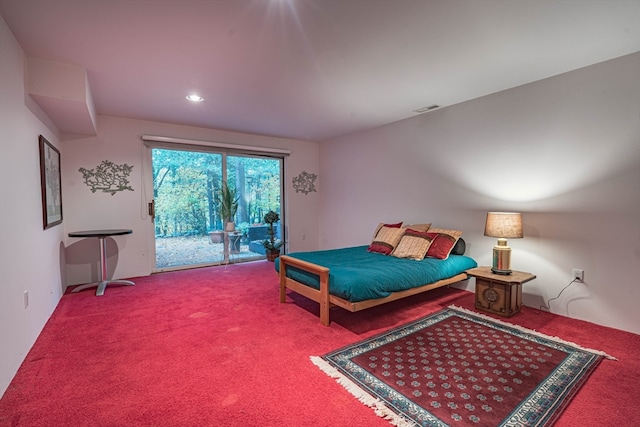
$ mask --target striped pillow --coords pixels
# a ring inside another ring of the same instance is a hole
[[[400,258],[406,258],[416,260],[422,260],[426,255],[433,238],[428,232],[423,232],[408,228],[391,254],[393,256]]]
[[[373,240],[368,249],[369,252],[374,252],[389,255],[396,247],[405,231],[404,227],[400,229],[401,223],[399,225],[393,224],[388,225],[384,224],[379,225],[374,236]]]
[[[373,235],[373,239],[375,239],[375,238],[382,227],[397,228],[401,228],[403,223],[404,222],[401,222],[392,224],[379,223]]]

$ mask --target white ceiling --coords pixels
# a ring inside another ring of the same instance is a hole
[[[0,0],[0,13],[27,55],[81,66],[86,69],[97,113],[103,114],[282,137],[318,141],[385,124],[418,114],[412,110],[434,104],[448,106],[627,54],[640,51],[640,0],[209,0]],[[193,91],[206,99],[200,104],[189,103],[184,97]]]

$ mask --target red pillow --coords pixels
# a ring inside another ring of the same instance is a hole
[[[434,233],[426,232],[432,240],[427,252],[426,256],[439,259],[447,259],[450,253],[455,245],[457,238],[448,234],[440,233]]]

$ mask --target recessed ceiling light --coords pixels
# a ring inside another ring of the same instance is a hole
[[[186,95],[186,99],[192,102],[201,102],[205,99],[195,94],[191,94],[187,96]]]

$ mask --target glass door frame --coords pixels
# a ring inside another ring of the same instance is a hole
[[[144,190],[145,198],[150,205],[154,202],[153,179],[153,169],[152,148],[171,150],[199,152],[222,155],[221,167],[222,169],[221,178],[225,183],[228,179],[228,165],[227,156],[262,158],[279,161],[279,192],[280,204],[279,209],[282,240],[286,242],[286,217],[284,183],[286,160],[286,156],[279,153],[266,153],[259,151],[255,152],[249,149],[237,150],[206,145],[192,144],[154,142],[145,140],[144,145],[146,149],[143,155],[143,179],[145,183],[145,188],[151,188],[150,193]],[[152,214],[152,206],[149,206],[150,228],[149,258],[152,273],[208,266],[217,266],[224,262],[215,262],[204,264],[196,264],[157,268],[156,251],[156,226]],[[284,246],[282,251],[286,251]],[[264,256],[259,259],[267,258]],[[144,167],[145,163],[148,167]]]

